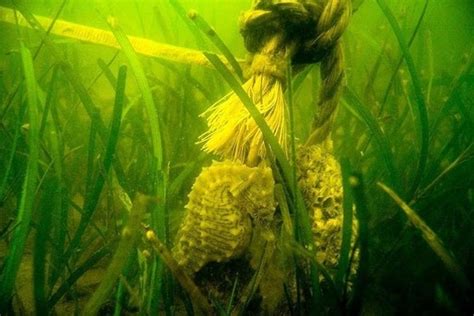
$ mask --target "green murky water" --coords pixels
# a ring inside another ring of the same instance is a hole
[[[86,1],[68,0],[0,1],[0,315],[94,314],[109,315],[261,314],[278,315],[335,314],[391,315],[402,314],[473,314],[474,248],[474,111],[474,6],[471,0],[407,1],[378,0],[352,1],[352,17],[340,40],[344,61],[334,54],[335,40],[323,47],[322,29],[325,1],[156,0]],[[307,144],[327,106],[338,103],[329,125],[331,141],[311,147]],[[213,123],[204,112],[229,93],[237,93],[221,102],[227,106]],[[208,123],[215,126],[214,153],[202,150]],[[343,2],[326,24],[335,23],[351,9]],[[252,6],[259,17],[242,22]]]

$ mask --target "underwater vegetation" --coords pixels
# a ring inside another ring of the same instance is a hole
[[[474,311],[474,43],[474,7],[471,0],[245,0],[136,0],[108,1],[44,0],[0,0],[0,315],[249,315],[389,315],[448,314],[471,315]]]

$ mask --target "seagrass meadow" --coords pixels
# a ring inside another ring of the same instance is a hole
[[[474,314],[474,3],[470,0],[80,0],[0,0],[0,315],[460,315]]]

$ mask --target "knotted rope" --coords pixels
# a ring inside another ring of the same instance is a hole
[[[324,141],[330,133],[333,114],[338,102],[344,74],[342,49],[339,40],[349,21],[351,9],[349,0],[303,1],[271,1],[261,0],[253,9],[242,14],[240,23],[241,31],[247,49],[250,53],[250,65],[248,73],[249,80],[242,85],[244,89],[261,112],[283,149],[287,153],[287,128],[285,114],[285,104],[286,70],[289,62],[293,66],[321,62],[320,72],[322,83],[320,88],[318,109],[313,124],[313,131],[308,141],[310,143],[318,143]],[[249,165],[254,165],[267,157],[262,134],[240,100],[233,92],[220,100],[204,113],[208,120],[209,130],[200,137],[205,151],[214,153],[225,159],[239,160]]]

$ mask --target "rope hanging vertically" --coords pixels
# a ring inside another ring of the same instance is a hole
[[[332,117],[340,96],[341,85],[344,75],[342,50],[339,40],[349,21],[350,13],[350,0],[304,1],[267,1],[263,0],[258,2],[252,10],[243,13],[241,17],[241,31],[246,47],[250,54],[248,79],[242,86],[262,114],[285,152],[287,151],[287,128],[285,114],[286,110],[284,93],[286,85],[286,69],[289,62],[293,66],[321,62],[321,83],[318,108],[313,124],[313,130],[308,143],[320,143],[327,138],[331,129]],[[204,113],[207,118],[209,130],[201,136],[200,142],[203,143],[203,150],[219,155],[223,159],[237,160],[249,165],[255,165],[266,158],[266,150],[261,132],[239,98],[233,92],[220,100]]]
[[[321,82],[319,94],[319,103],[317,109],[317,114],[313,122],[313,131],[306,143],[311,144],[322,143],[329,136],[332,126],[333,115],[339,102],[344,76],[344,59],[342,45],[339,40],[346,28],[350,19],[352,9],[350,0],[328,0],[318,21],[316,34],[318,35],[314,42],[308,47],[309,51],[313,50],[316,57],[320,51],[326,51],[321,60],[320,71]]]

